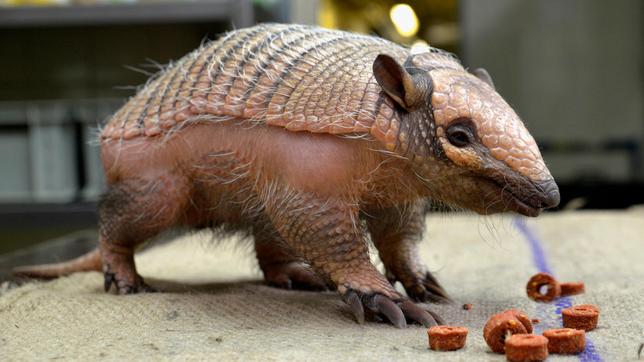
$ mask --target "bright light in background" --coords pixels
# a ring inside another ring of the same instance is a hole
[[[417,16],[411,6],[407,4],[395,4],[390,10],[390,18],[399,34],[405,37],[409,37],[414,36],[418,32],[419,26],[419,21]]]
[[[425,41],[421,39],[418,39],[412,44],[410,52],[413,55],[418,54],[425,53],[430,51],[429,44]]]

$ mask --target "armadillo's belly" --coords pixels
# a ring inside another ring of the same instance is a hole
[[[373,60],[379,53],[387,53],[404,61],[406,50],[382,39],[306,26],[267,24],[231,32],[221,39],[206,45],[187,55],[151,81],[117,112],[103,129],[101,136],[104,141],[149,137],[166,134],[195,122],[217,122],[233,119],[286,127],[288,130],[335,133],[369,132],[379,116],[388,122],[394,116],[392,101],[383,95],[373,78],[371,68]]]

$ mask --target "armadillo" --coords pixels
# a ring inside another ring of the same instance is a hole
[[[454,55],[436,48],[414,51],[381,38],[300,25],[265,24],[234,31],[193,51],[150,80],[107,123],[100,133],[101,154],[108,187],[99,203],[99,249],[68,263],[18,269],[18,273],[49,278],[79,270],[95,270],[102,267],[106,291],[112,288],[123,294],[152,290],[136,271],[133,255],[136,247],[163,231],[176,226],[248,231],[254,238],[256,257],[268,283],[283,288],[336,289],[361,324],[367,315],[379,316],[400,328],[407,320],[427,325],[443,323],[438,314],[413,302],[444,302],[450,298],[419,257],[416,247],[423,231],[426,205],[441,205],[488,214],[511,211],[532,217],[559,204],[559,192],[534,140],[512,108],[497,94],[489,74],[481,68],[468,72]],[[386,277],[373,265],[369,255],[370,244],[376,248],[386,270]],[[398,280],[407,294],[403,295],[391,285]]]

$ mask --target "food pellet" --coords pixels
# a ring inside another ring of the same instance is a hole
[[[599,316],[599,309],[595,305],[583,304],[564,309],[562,311],[563,326],[566,328],[580,329],[586,331],[590,331],[596,328]]]
[[[438,351],[451,351],[460,349],[465,346],[468,329],[464,327],[454,326],[433,326],[427,330],[430,349]]]
[[[516,318],[523,324],[526,329],[527,333],[532,333],[533,331],[532,322],[530,318],[524,313],[521,311],[517,309],[512,309],[508,311],[514,312]]]
[[[557,280],[551,275],[547,273],[538,273],[531,277],[526,286],[526,289],[528,297],[539,302],[550,302],[561,295],[561,287]],[[541,288],[546,288],[545,293]]]
[[[558,354],[577,354],[583,352],[585,348],[585,332],[584,330],[568,328],[562,328],[558,329],[545,330],[542,335],[548,339],[548,349],[549,353]]]
[[[505,340],[509,335],[530,333],[532,330],[532,326],[530,321],[524,313],[515,309],[511,309],[494,315],[489,318],[484,328],[483,335],[486,342],[493,352],[504,353],[505,344]]]
[[[517,334],[511,336],[505,340],[505,351],[507,360],[513,362],[536,361],[544,361],[548,356],[548,340],[545,336],[530,334]]]

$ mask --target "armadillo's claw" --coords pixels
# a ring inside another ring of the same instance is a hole
[[[409,300],[406,300],[400,303],[400,307],[403,312],[408,318],[421,324],[426,327],[444,324],[443,319],[430,310],[423,309],[415,304]]]
[[[416,302],[429,302],[447,304],[452,303],[451,299],[447,293],[430,272],[426,272],[424,276],[413,285],[405,286],[405,289],[409,297]]]
[[[154,288],[144,283],[142,279],[134,285],[126,284],[122,282],[118,282],[117,285],[119,294],[124,295],[130,294],[145,293],[153,293],[158,291]]]
[[[104,288],[105,292],[109,291],[113,285],[116,287],[118,294],[124,295],[128,294],[145,293],[156,292],[157,290],[151,287],[144,282],[142,277],[135,273],[133,278],[127,278],[128,274],[121,278],[115,272],[111,272],[111,268],[108,266],[104,266]]]
[[[404,314],[398,305],[388,298],[382,295],[377,294],[372,296],[367,297],[367,307],[374,312],[379,313],[385,316],[395,327],[400,328],[405,328],[407,325]]]
[[[426,311],[434,318],[438,325],[444,325],[446,324],[443,318],[442,318],[434,312],[428,309]]]
[[[157,292],[157,290],[144,283],[142,278],[139,277],[137,281],[133,284],[130,284],[124,281],[115,281],[114,284],[116,285],[118,293],[122,295],[134,294],[141,293],[148,293]]]
[[[118,287],[118,292],[122,295],[142,293],[148,293],[157,292],[157,290],[149,286],[142,281],[137,285],[127,285],[123,283],[117,283]]]
[[[299,262],[290,262],[286,263],[273,264],[263,267],[264,277],[268,285],[279,288],[286,289],[292,289],[316,291],[323,291],[328,290],[328,286],[321,277],[316,274],[309,266]]]
[[[431,310],[429,306],[422,304],[416,304],[416,305],[431,315],[437,325],[442,325],[446,324],[443,318],[441,317],[433,311]]]
[[[342,295],[344,301],[348,304],[358,323],[363,324],[365,320],[365,313],[372,320],[384,319],[388,321],[397,328],[403,328],[407,326],[407,322],[417,323],[427,327],[439,324],[444,324],[442,319],[433,312],[422,308],[405,298],[397,300],[393,300],[381,294],[367,294],[354,290],[350,289]]]
[[[114,273],[104,272],[104,288],[105,292],[108,292],[110,290],[111,286],[111,285],[115,283],[115,275]]]
[[[365,320],[364,313],[364,309],[361,302],[360,298],[356,292],[352,290],[348,290],[342,297],[344,301],[348,304],[358,323],[363,325]]]

